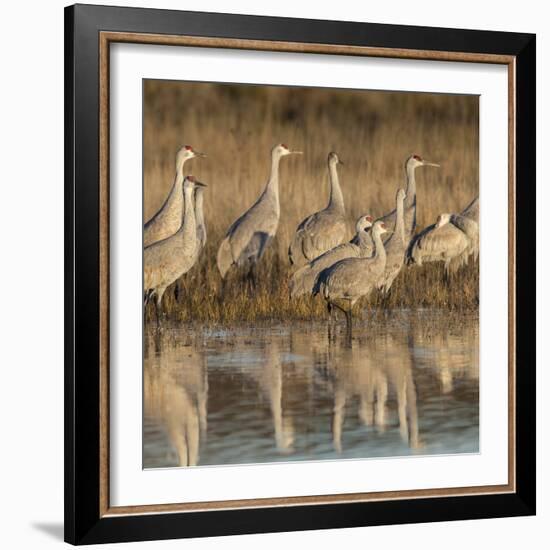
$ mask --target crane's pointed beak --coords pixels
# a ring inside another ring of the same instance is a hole
[[[423,161],[423,165],[426,166],[440,167],[440,165],[439,164],[426,161]]]
[[[196,151],[193,151],[195,156],[198,157],[207,157],[207,155],[205,153]]]
[[[197,181],[195,181],[195,186],[200,187],[204,187],[202,188],[208,187],[208,185],[204,183]]]
[[[301,155],[304,153],[301,151],[290,151],[291,154],[297,154]]]
[[[342,160],[338,159],[338,164],[343,165],[345,164]]]

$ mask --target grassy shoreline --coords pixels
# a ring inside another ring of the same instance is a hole
[[[163,310],[167,321],[182,323],[193,322],[224,325],[268,321],[310,321],[327,319],[326,305],[322,298],[305,296],[291,301],[288,290],[288,281],[292,273],[291,267],[283,265],[274,254],[267,254],[258,271],[258,282],[254,292],[243,277],[236,273],[226,286],[225,292],[221,294],[221,280],[214,262],[206,258],[166,291],[163,301]],[[354,316],[359,319],[368,311],[384,312],[399,309],[408,309],[412,310],[430,308],[441,310],[464,312],[477,311],[479,302],[479,283],[478,262],[463,267],[446,282],[444,278],[443,264],[429,264],[422,266],[404,267],[392,287],[389,297],[385,298],[376,290],[367,298],[360,301],[354,309]],[[154,304],[148,304],[145,317],[146,323],[155,322]]]

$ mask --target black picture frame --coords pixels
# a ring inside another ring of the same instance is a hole
[[[83,544],[284,531],[531,515],[535,514],[536,427],[535,422],[535,144],[536,129],[535,92],[536,37],[528,34],[329,21],[84,5],[67,6],[65,13],[65,540],[73,544]],[[516,321],[515,445],[516,489],[514,493],[405,499],[382,501],[113,516],[100,515],[99,339],[100,303],[99,261],[99,31],[198,36],[420,50],[508,55],[515,57],[515,85],[516,271],[515,301]]]

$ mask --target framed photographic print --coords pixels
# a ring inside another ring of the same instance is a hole
[[[65,11],[66,115],[66,193],[65,536],[68,543],[81,544],[527,515],[535,514],[535,36],[524,34],[80,5]]]

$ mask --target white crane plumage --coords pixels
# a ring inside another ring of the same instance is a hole
[[[356,235],[355,239],[358,244],[354,244],[354,242],[342,243],[329,250],[295,272],[292,277],[289,283],[290,297],[295,298],[305,294],[311,294],[314,290],[320,273],[340,260],[351,257],[370,256],[373,251],[372,237],[366,232],[372,227],[373,218],[369,215],[363,215],[356,221]]]
[[[332,318],[333,308],[336,307],[345,313],[348,333],[351,337],[352,321],[352,308],[361,297],[366,296],[377,286],[384,272],[386,261],[386,253],[380,236],[387,231],[384,222],[377,220],[371,230],[374,247],[374,254],[368,258],[348,258],[340,261],[322,272],[319,276],[319,291],[324,298]]]
[[[387,295],[395,279],[398,275],[405,261],[405,257],[409,242],[406,238],[405,234],[404,219],[404,202],[406,197],[404,189],[398,189],[396,196],[396,214],[394,228],[393,232],[385,243],[386,259],[386,263],[383,275],[380,281],[380,286]]]
[[[220,245],[217,254],[217,265],[223,280],[232,266],[246,266],[250,271],[261,258],[267,247],[277,231],[280,215],[279,188],[279,162],[282,157],[291,154],[301,154],[301,151],[292,151],[284,144],[278,144],[271,151],[271,170],[269,178],[263,192],[254,204],[231,225]]]
[[[343,196],[339,182],[337,170],[337,165],[342,163],[335,151],[328,154],[328,166],[330,186],[330,195],[328,204],[324,209],[309,216],[301,222],[298,226],[288,251],[290,263],[299,267],[313,260],[344,241],[348,232]]]
[[[156,297],[157,323],[159,319],[162,298],[166,288],[191,269],[196,262],[200,249],[198,245],[196,224],[193,200],[195,186],[206,186],[191,176],[186,176],[183,185],[184,204],[183,213],[183,219],[180,229],[173,235],[164,240],[155,242],[144,250],[144,281],[145,303],[155,295]]]
[[[183,170],[185,162],[196,157],[204,157],[207,155],[194,150],[190,145],[185,145],[179,149],[176,155],[176,172],[173,185],[168,196],[160,210],[144,225],[144,248],[157,241],[163,240],[177,232],[182,223],[183,199],[182,185],[184,180],[183,174]]]

